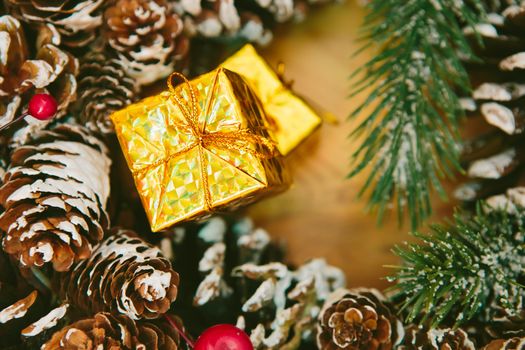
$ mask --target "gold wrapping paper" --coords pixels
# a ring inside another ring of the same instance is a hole
[[[251,202],[263,195],[284,190],[288,185],[288,178],[282,167],[281,157],[272,152],[273,144],[266,130],[263,111],[255,94],[238,74],[224,68],[220,68],[174,88],[169,84],[171,90],[143,100],[111,115],[122,150],[132,173],[153,232],[159,231],[181,221],[198,218],[213,211],[234,208]]]
[[[276,74],[249,43],[225,61],[221,66],[242,75],[260,99],[267,116],[270,134],[274,139],[281,154],[286,155],[296,147],[321,124],[321,119],[307,104],[284,85]]]

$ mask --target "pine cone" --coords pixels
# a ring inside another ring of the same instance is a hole
[[[104,0],[60,0],[51,2],[44,0],[5,0],[8,11],[14,16],[20,20],[35,25],[37,29],[41,29],[43,25],[53,25],[62,36],[62,44],[71,47],[84,47],[96,38],[96,30],[102,23],[102,15],[101,13]]]
[[[426,329],[413,325],[406,327],[404,339],[401,346],[399,346],[398,350],[475,350],[476,348],[473,342],[469,338],[468,334],[464,330],[460,329],[455,330],[449,329]]]
[[[401,322],[396,317],[390,306],[385,300],[384,296],[379,291],[372,289],[337,290],[327,301],[319,317],[317,341],[318,348],[322,350],[341,349],[361,349],[365,350],[372,349],[384,350],[396,348],[403,338],[403,330]]]
[[[263,45],[267,44],[273,39],[272,29],[278,23],[285,22],[291,19],[302,20],[306,15],[310,7],[315,4],[327,3],[334,0],[279,0],[245,1],[223,0],[178,0],[174,2],[176,10],[184,20],[185,31],[190,36],[196,36],[209,38],[218,37],[239,37],[245,40]]]
[[[182,34],[183,26],[182,21],[166,0],[118,0],[106,9],[104,15],[104,34],[107,39],[109,47],[115,52],[122,66],[126,68],[128,74],[140,85],[151,83],[170,74],[187,54],[189,43],[188,39]]]
[[[0,63],[0,126],[6,125],[20,115],[31,97],[36,93],[50,93],[58,100],[58,116],[65,114],[68,104],[74,99],[76,91],[76,82],[75,77],[78,67],[77,59],[57,47],[61,36],[47,27],[43,27],[35,44],[27,42],[22,24],[11,15],[0,16],[0,51],[3,57]],[[33,56],[29,55],[32,51],[37,53]]]
[[[520,338],[518,337],[514,337],[516,338],[506,339],[508,340],[501,339],[495,340],[491,342],[482,349],[483,350],[525,350],[525,337]]]
[[[42,346],[41,350],[78,349],[102,349],[113,350],[136,349],[159,350],[175,350],[180,349],[180,342],[178,334],[169,325],[159,322],[155,323],[149,322],[136,322],[129,318],[123,315],[114,315],[107,313],[96,313],[93,318],[85,319],[76,322],[66,327],[55,333],[49,341]]]
[[[160,250],[147,244],[130,231],[119,230],[110,234],[99,246],[95,248],[91,257],[75,265],[69,273],[64,273],[57,277],[59,294],[75,307],[88,314],[101,311],[124,314],[134,320],[156,318],[167,311],[177,296],[179,276],[171,267],[170,262],[162,256]]]
[[[522,149],[525,144],[524,132],[525,128],[525,90],[523,86],[525,80],[525,54],[523,50],[525,43],[525,8],[517,5],[507,5],[499,12],[491,13],[488,17],[490,23],[479,24],[477,28],[484,41],[483,48],[476,44],[476,35],[467,30],[467,34],[472,36],[472,43],[477,53],[485,62],[480,66],[472,66],[472,76],[478,80],[471,97],[462,99],[463,107],[471,118],[470,123],[478,123],[479,119],[483,119],[484,128],[491,130],[484,134],[466,142],[463,152],[463,162],[467,169],[467,174],[472,180],[456,190],[455,197],[470,202],[503,192],[508,188],[523,182],[523,172],[525,161],[525,154]],[[497,8],[501,4],[494,4],[493,8]]]
[[[243,285],[247,285],[251,282],[259,282],[258,286],[248,299],[243,299],[242,313],[238,322],[246,329],[251,329],[250,338],[256,349],[298,349],[303,342],[313,341],[312,336],[315,332],[319,310],[328,294],[335,289],[344,285],[344,279],[340,270],[328,265],[321,259],[316,259],[302,266],[297,271],[291,271],[283,264],[276,262],[264,265],[246,264],[237,267],[232,271],[232,275],[241,279]],[[245,320],[254,314],[267,312],[271,316],[266,323],[262,320],[253,327],[245,327]]]
[[[255,228],[250,219],[242,219],[213,217],[204,224],[191,224],[184,227],[176,227],[168,238],[164,238],[160,243],[168,256],[174,256],[174,263],[184,282],[176,307],[179,313],[188,324],[193,326],[191,333],[198,334],[211,325],[224,322],[235,323],[249,334],[255,349],[296,349],[314,342],[313,336],[316,326],[316,317],[327,295],[345,283],[342,271],[329,265],[323,259],[316,259],[293,270],[278,261],[282,260],[282,251],[270,238],[267,232],[259,228]],[[166,244],[166,240],[172,240],[173,245]]]
[[[4,250],[15,257],[23,266],[40,266],[51,261],[56,271],[67,271],[75,261],[88,258],[91,253],[91,246],[101,240],[108,223],[105,207],[109,194],[109,170],[111,162],[107,156],[106,146],[86,129],[75,124],[62,124],[50,130],[42,130],[33,135],[27,144],[14,150],[11,156],[11,163],[4,179],[4,184],[0,189],[0,202],[6,210],[0,217],[0,228],[6,232],[3,242]]]
[[[100,52],[89,52],[81,61],[79,77],[77,77],[79,84],[79,97],[75,107],[81,123],[93,130],[103,133],[114,133],[113,125],[109,117],[112,113],[123,108],[134,101],[137,94],[133,80],[127,75],[125,69],[120,61],[109,57]]]

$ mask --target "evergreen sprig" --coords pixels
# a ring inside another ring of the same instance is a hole
[[[459,325],[470,320],[489,321],[490,315],[480,312],[486,308],[492,310],[502,309],[508,316],[515,316],[519,314],[525,300],[525,288],[522,284],[525,277],[525,211],[521,209],[511,214],[501,210],[484,210],[480,204],[475,214],[456,213],[453,222],[446,225],[434,225],[430,234],[413,234],[423,242],[409,244],[405,247],[396,247],[393,252],[404,260],[404,265],[397,268],[397,274],[389,280],[398,282],[393,288],[395,300],[401,300],[401,310],[407,313],[407,321],[423,324],[428,322],[434,327],[444,323],[453,323]]]
[[[351,97],[372,86],[374,87],[366,99],[351,115],[351,119],[360,115],[364,108],[374,102],[375,108],[351,134],[355,137],[363,137],[364,141],[352,156],[353,168],[348,177],[354,176],[370,166],[371,173],[361,193],[371,190],[369,205],[371,209],[377,209],[380,221],[390,201],[396,201],[401,221],[407,207],[413,229],[431,213],[429,194],[434,188],[442,197],[446,197],[440,181],[445,176],[451,176],[455,170],[460,169],[458,160],[457,121],[463,115],[457,93],[468,90],[469,79],[460,58],[475,58],[461,28],[479,23],[484,15],[482,0],[371,0],[368,6],[370,11],[365,20],[364,29],[365,49],[373,45],[381,47],[380,53],[355,72],[353,77],[361,76],[354,85]]]

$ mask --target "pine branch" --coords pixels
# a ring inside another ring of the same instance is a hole
[[[362,144],[352,156],[353,168],[348,177],[353,177],[367,167],[371,167],[371,173],[360,195],[371,189],[369,208],[378,210],[380,221],[388,204],[393,200],[397,201],[400,221],[407,207],[413,229],[431,213],[430,193],[433,188],[444,198],[445,194],[441,184],[441,179],[460,169],[458,158],[457,120],[462,116],[457,90],[468,90],[469,79],[459,57],[474,59],[472,52],[462,30],[462,26],[472,26],[484,17],[481,0],[371,0],[369,6],[370,14],[366,17],[364,28],[367,45],[375,44],[381,48],[381,52],[355,72],[353,76],[365,75],[355,83],[352,97],[373,85],[373,88],[368,97],[349,117],[355,118],[373,102],[377,106],[351,134],[355,137],[364,137]]]
[[[489,306],[493,310],[500,309],[510,316],[516,316],[522,307],[525,297],[525,286],[519,284],[525,277],[525,210],[519,209],[513,215],[501,210],[489,211],[480,205],[475,215],[469,216],[458,212],[454,217],[454,222],[444,226],[434,225],[430,234],[414,234],[423,242],[411,244],[404,248],[396,247],[393,252],[404,260],[404,266],[398,267],[397,275],[389,279],[398,283],[391,289],[397,293],[392,298],[401,300],[402,310],[408,311],[408,322],[417,321],[422,324],[430,320],[432,327],[448,322],[458,325],[473,319],[484,321],[488,317],[480,312]]]

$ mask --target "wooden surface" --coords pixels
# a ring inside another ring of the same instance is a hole
[[[346,4],[327,6],[310,15],[304,23],[284,28],[276,34],[276,39],[262,53],[274,67],[280,60],[286,63],[286,78],[295,80],[294,89],[311,101],[315,101],[317,108],[333,113],[339,121],[337,125],[325,122],[320,130],[287,159],[294,174],[294,186],[286,193],[259,203],[249,210],[259,225],[268,230],[273,236],[286,242],[288,249],[288,257],[292,262],[301,263],[313,257],[325,257],[330,263],[340,267],[345,271],[350,286],[386,287],[387,283],[382,277],[392,272],[383,265],[396,263],[397,259],[390,251],[393,245],[405,241],[408,237],[408,226],[399,228],[393,214],[380,227],[376,226],[375,215],[365,213],[366,200],[355,198],[366,178],[366,173],[350,180],[344,179],[350,168],[348,159],[358,143],[347,137],[356,121],[347,122],[346,118],[350,112],[365,96],[352,99],[346,98],[351,87],[348,78],[353,68],[364,63],[368,57],[365,53],[356,59],[350,56],[360,46],[356,40],[364,12],[353,0],[347,0]],[[433,222],[451,213],[451,204],[434,200],[434,217],[429,220]]]

